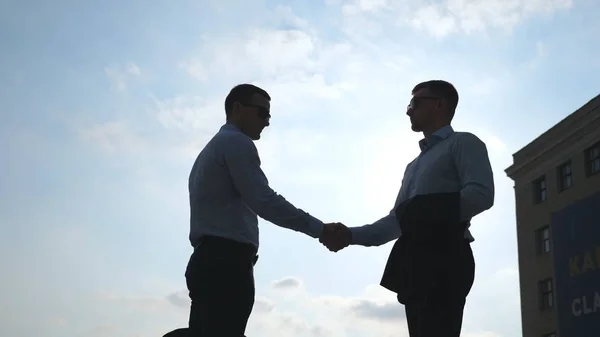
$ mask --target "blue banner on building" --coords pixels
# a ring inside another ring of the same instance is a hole
[[[552,217],[551,226],[555,267],[555,279],[559,333],[560,337],[600,337],[600,193],[580,201],[556,213]]]

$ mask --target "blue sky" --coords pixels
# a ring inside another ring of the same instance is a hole
[[[0,335],[23,337],[42,335],[50,337],[158,336],[187,322],[188,305],[183,274],[191,249],[188,242],[187,174],[197,153],[224,121],[223,100],[229,89],[239,82],[254,82],[272,94],[272,124],[257,144],[271,185],[293,203],[326,221],[340,221],[353,226],[374,222],[391,209],[406,164],[417,154],[419,135],[411,132],[404,112],[413,84],[438,77],[455,83],[461,96],[454,128],[475,133],[487,143],[495,173],[497,192],[495,207],[472,221],[478,275],[465,312],[465,337],[516,337],[520,335],[518,275],[512,182],[502,172],[511,162],[511,154],[598,94],[600,66],[598,4],[591,0],[440,1],[328,0],[321,2],[224,0],[220,2],[195,1],[108,1],[0,2],[0,152],[3,162],[0,178],[0,265],[4,271],[0,299]],[[261,257],[256,271],[258,300],[247,334],[251,336],[283,335],[290,336],[406,336],[402,310],[391,294],[377,286],[391,245],[375,248],[352,247],[333,255],[309,237],[261,222]]]

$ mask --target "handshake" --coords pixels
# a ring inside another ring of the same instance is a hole
[[[352,237],[352,234],[348,227],[347,227],[341,223],[328,223],[324,225],[323,230],[319,239],[319,241],[331,251],[336,252],[350,245]]]

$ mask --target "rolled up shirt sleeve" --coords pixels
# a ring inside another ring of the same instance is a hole
[[[235,134],[228,138],[223,147],[224,161],[237,190],[248,207],[260,217],[278,226],[301,232],[314,238],[319,238],[323,229],[323,222],[291,204],[285,198],[274,191],[269,185],[268,180],[260,166],[261,162],[255,145],[251,139],[242,134]]]

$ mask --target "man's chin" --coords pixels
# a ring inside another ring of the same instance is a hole
[[[262,129],[251,139],[256,140],[257,140],[261,139],[261,135],[263,130]]]
[[[421,128],[414,124],[411,124],[411,127],[412,131],[417,132],[421,132],[422,130]]]

